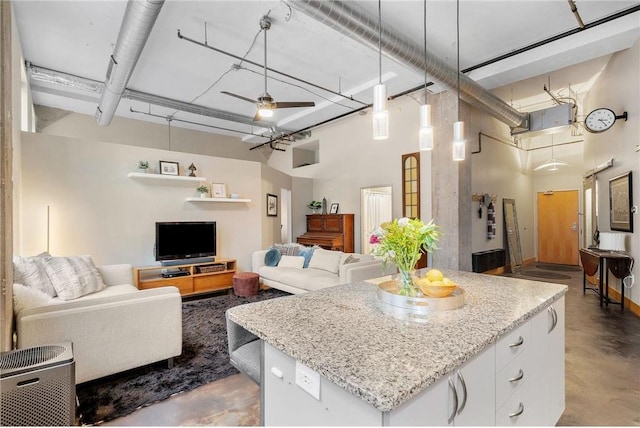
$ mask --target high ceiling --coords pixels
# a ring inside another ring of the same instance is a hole
[[[271,123],[281,130],[296,131],[361,108],[372,102],[372,86],[379,82],[379,51],[353,40],[282,1],[184,1],[166,0],[128,83],[127,89],[239,115],[251,120],[257,110],[254,104],[220,93],[225,90],[254,100],[264,93],[264,40],[258,22],[267,13],[272,22],[267,41],[268,67],[317,86],[312,86],[274,72],[268,72],[268,92],[277,101],[313,101],[317,106],[309,108],[278,109]],[[550,106],[550,98],[535,78],[513,90],[509,84],[538,76],[555,95],[578,97],[588,89],[604,66],[608,55],[631,46],[640,36],[640,0],[575,0],[579,15],[586,26],[582,31],[496,61],[491,60],[579,28],[569,0],[500,1],[480,0],[461,0],[460,5],[460,70],[473,69],[465,74],[487,89],[503,88],[496,92],[505,101],[524,112]],[[13,3],[25,60],[35,66],[104,83],[110,56],[116,43],[127,4],[123,1],[23,1]],[[254,144],[267,139],[241,133],[270,134],[263,123],[252,125],[219,119],[130,99],[122,99],[115,115],[166,124],[166,116],[176,119],[171,125],[242,137]],[[456,1],[429,1],[427,5],[427,46],[430,53],[454,68],[457,60],[456,29]],[[31,80],[34,103],[41,105],[94,115],[101,93],[87,91],[78,86]],[[382,0],[382,29],[393,29],[406,39],[423,47],[423,1]],[[383,56],[381,66],[389,95],[399,94],[424,84],[424,73]],[[348,5],[371,15],[377,25],[378,1],[357,1]],[[246,59],[256,64],[245,62],[178,37],[178,31],[185,37]],[[600,25],[591,25],[611,15],[632,9],[632,12]],[[434,80],[433,93],[446,88]],[[586,62],[588,67],[571,67]]]

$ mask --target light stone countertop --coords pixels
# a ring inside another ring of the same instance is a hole
[[[501,337],[562,297],[568,289],[565,285],[464,272],[443,270],[444,274],[465,290],[465,304],[462,308],[449,311],[433,312],[422,322],[402,320],[383,313],[381,303],[378,299],[375,285],[365,282],[341,285],[313,292],[268,300],[234,307],[227,312],[230,319],[281,351],[311,368],[344,389],[368,402],[380,411],[390,411],[411,398],[474,356]]]

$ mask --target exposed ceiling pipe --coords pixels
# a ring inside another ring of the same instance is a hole
[[[373,49],[378,50],[379,30],[377,20],[374,16],[365,11],[359,9],[352,2],[338,1],[287,0],[287,4],[301,12],[345,35]],[[429,53],[425,61],[423,48],[407,38],[400,32],[385,23],[381,36],[381,49],[384,54],[402,65],[408,66],[423,75],[425,67],[431,79],[455,88],[458,81],[458,71],[447,64],[442,60]],[[462,73],[460,77],[460,96],[463,100],[484,111],[511,127],[511,129],[524,130],[528,129],[528,113],[519,112]]]
[[[185,102],[129,89],[125,89],[122,93],[122,98],[126,98],[158,106],[228,121],[254,126],[258,125],[266,127],[274,126],[270,122],[260,121],[254,121],[253,117],[241,115],[225,111]],[[25,67],[30,80],[55,85],[63,86],[67,88],[100,94],[104,93],[104,83],[94,80],[34,65],[27,61]],[[290,132],[281,129],[282,132]]]
[[[577,7],[574,0],[568,0],[569,5],[572,12],[578,23],[579,28],[584,28],[585,26],[584,22],[579,14]]]
[[[95,114],[99,125],[106,126],[110,124],[127,84],[154,25],[157,17],[164,3],[164,0],[129,0],[127,5],[114,51],[110,58],[105,83],[105,88]]]

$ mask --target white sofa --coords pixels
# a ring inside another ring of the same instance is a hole
[[[260,250],[252,253],[252,270],[260,275],[261,282],[265,285],[291,293],[298,294],[346,283],[353,283],[387,275],[397,272],[396,266],[390,262],[383,270],[382,262],[370,255],[345,253],[318,249],[314,251],[308,268],[284,266],[280,264],[276,266],[266,266],[265,257],[268,250]],[[323,255],[322,263],[314,263],[315,255]],[[350,256],[355,257],[358,261],[349,263],[345,263]],[[334,263],[330,262],[333,256]]]
[[[75,378],[77,384],[162,360],[170,360],[182,353],[182,306],[181,297],[176,287],[165,287],[139,291],[132,283],[132,266],[127,264],[101,266],[97,268],[106,286],[103,290],[70,300],[63,300],[59,297],[48,297],[47,301],[34,302],[33,298],[25,298],[25,287],[14,285],[14,301],[18,349],[68,341],[72,341],[76,370]],[[27,294],[34,292],[27,290]]]

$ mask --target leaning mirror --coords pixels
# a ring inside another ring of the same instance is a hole
[[[515,203],[515,199],[503,199],[503,210],[504,214],[505,230],[507,237],[507,243],[509,258],[509,265],[510,263],[512,273],[519,272],[522,266],[522,256],[517,217]]]

